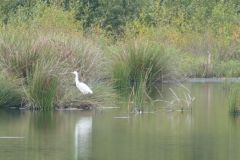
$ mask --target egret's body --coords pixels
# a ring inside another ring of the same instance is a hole
[[[75,80],[76,86],[84,95],[87,94],[92,94],[93,93],[91,89],[84,83],[79,81],[78,74],[78,72],[77,71],[73,71],[75,72],[71,72],[75,75]]]

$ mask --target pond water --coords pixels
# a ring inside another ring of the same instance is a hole
[[[22,111],[0,111],[0,160],[147,160],[233,160],[240,159],[240,117],[233,117],[228,113],[227,96],[221,83],[195,83],[193,84],[186,84],[196,99],[193,105],[192,111],[186,111],[182,112],[176,111],[169,112],[161,106],[155,106],[160,108],[155,113],[141,114],[128,114],[126,107],[122,107],[119,109],[113,109],[90,111],[69,111],[49,113]]]

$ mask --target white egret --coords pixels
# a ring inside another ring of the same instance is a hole
[[[92,94],[93,93],[91,89],[84,83],[79,81],[78,74],[78,72],[76,71],[70,73],[73,73],[75,76],[75,80],[76,86],[80,91],[81,92],[85,95],[86,94]]]

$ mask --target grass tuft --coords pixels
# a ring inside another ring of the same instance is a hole
[[[230,86],[230,91],[228,99],[229,112],[233,114],[237,114],[240,113],[240,89],[239,84],[235,84]]]
[[[15,81],[8,78],[3,77],[3,75],[0,75],[0,88],[1,86],[0,95],[0,108],[4,107],[5,108],[14,107],[19,108],[22,104],[22,95],[20,90],[19,87]]]
[[[57,92],[58,83],[58,79],[56,76],[49,74],[46,70],[45,71],[41,65],[37,64],[36,67],[29,84],[29,88],[27,92],[28,102],[30,103],[29,105],[31,109],[45,110],[49,110],[53,109],[55,103],[55,99]]]
[[[146,90],[150,90],[153,85],[157,82],[162,82],[162,80],[166,79],[171,77],[173,72],[171,62],[171,58],[164,49],[163,47],[158,44],[151,42],[136,41],[135,43],[131,43],[127,45],[120,49],[118,53],[114,56],[112,74],[114,84],[115,88],[122,90],[126,90],[138,89],[141,81],[146,83]]]

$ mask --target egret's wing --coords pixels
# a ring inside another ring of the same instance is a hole
[[[85,94],[91,93],[92,95],[92,91],[85,83],[81,82],[77,84],[77,86],[82,93]]]

